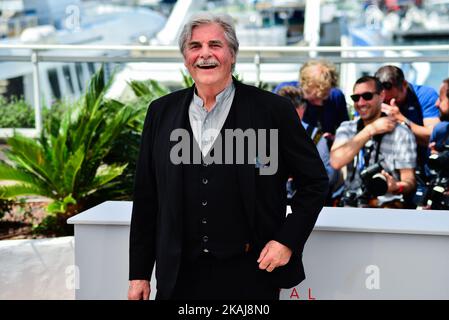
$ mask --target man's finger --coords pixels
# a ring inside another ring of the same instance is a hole
[[[390,106],[396,106],[396,99],[394,98],[393,97],[390,101]]]
[[[275,268],[274,264],[270,264],[266,269],[267,272],[272,272]]]
[[[259,268],[263,270],[267,269],[267,267],[271,264],[272,260],[272,259],[267,257],[266,255],[264,259],[263,258],[259,265]]]
[[[146,289],[144,289],[143,296],[143,300],[149,300],[150,295],[150,291],[152,291],[148,288]]]
[[[257,261],[259,264],[262,261],[268,252],[268,248],[265,246],[261,252],[259,257]]]

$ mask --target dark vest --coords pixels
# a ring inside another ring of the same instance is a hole
[[[235,128],[233,105],[220,132],[222,139],[222,164],[208,163],[201,156],[201,164],[183,164],[183,193],[184,197],[183,224],[183,250],[184,256],[190,259],[194,259],[203,253],[211,254],[221,259],[244,253],[249,242],[249,230],[247,218],[244,210],[244,206],[238,186],[236,165],[230,164],[225,164],[224,130]],[[191,150],[201,153],[193,134],[188,115],[185,126],[191,136]],[[209,152],[213,152],[213,146]]]

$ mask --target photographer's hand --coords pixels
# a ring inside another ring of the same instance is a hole
[[[381,173],[386,177],[387,181],[388,188],[387,192],[392,193],[398,193],[398,191],[400,188],[400,187],[397,180],[387,172],[384,170],[383,169]]]
[[[330,160],[330,164],[334,169],[339,170],[344,166],[351,162],[357,154],[374,135],[392,131],[396,125],[395,121],[392,120],[387,117],[382,117],[367,125],[351,139],[342,141],[334,141],[331,149]]]
[[[436,142],[431,142],[428,147],[429,147],[431,155],[432,154],[436,154],[440,153],[436,150],[435,146],[436,148]]]
[[[401,113],[399,108],[396,104],[396,100],[394,98],[390,100],[390,104],[388,104],[382,103],[382,105],[381,110],[392,120],[398,123],[402,122],[405,120],[405,116]]]
[[[371,136],[372,136],[393,131],[396,125],[396,122],[388,117],[381,117],[376,120],[367,126],[369,130]]]
[[[414,190],[416,182],[415,179],[414,168],[405,168],[403,169],[399,169],[400,175],[400,181],[396,180],[395,178],[384,170],[382,170],[382,174],[386,177],[387,181],[388,188],[387,192],[395,194],[406,194]]]

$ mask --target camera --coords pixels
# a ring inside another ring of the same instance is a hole
[[[433,188],[431,192],[430,199],[428,202],[430,205],[430,209],[435,210],[449,210],[449,195],[445,193],[445,187],[439,185],[434,187]]]
[[[428,160],[428,164],[430,168],[438,172],[440,172],[444,174],[449,175],[449,149],[438,154],[433,154],[429,156]]]
[[[360,175],[364,186],[366,190],[371,196],[375,197],[383,195],[387,192],[388,188],[387,180],[385,176],[380,172],[384,169],[380,162],[372,165],[361,171]]]
[[[343,206],[358,207],[360,204],[360,197],[362,192],[360,189],[360,192],[354,191],[346,191],[341,198],[340,203],[339,201],[339,206]]]
[[[360,176],[362,181],[362,185],[356,190],[349,190],[345,191],[341,198],[339,205],[341,206],[362,207],[371,207],[376,206],[375,202],[376,202],[377,197],[386,194],[388,189],[387,178],[381,173],[384,168],[380,162],[369,166],[360,172]]]
[[[440,210],[449,210],[449,192],[448,194],[449,186],[449,149],[446,145],[440,153],[430,155],[428,159],[428,165],[431,170],[432,168],[430,181],[426,183],[425,189],[420,197],[419,197],[421,201],[418,204],[418,206],[425,209]]]

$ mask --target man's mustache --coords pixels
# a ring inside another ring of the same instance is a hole
[[[219,64],[219,62],[217,60],[213,59],[209,59],[205,60],[199,60],[193,65],[196,67],[205,67],[218,66]]]

